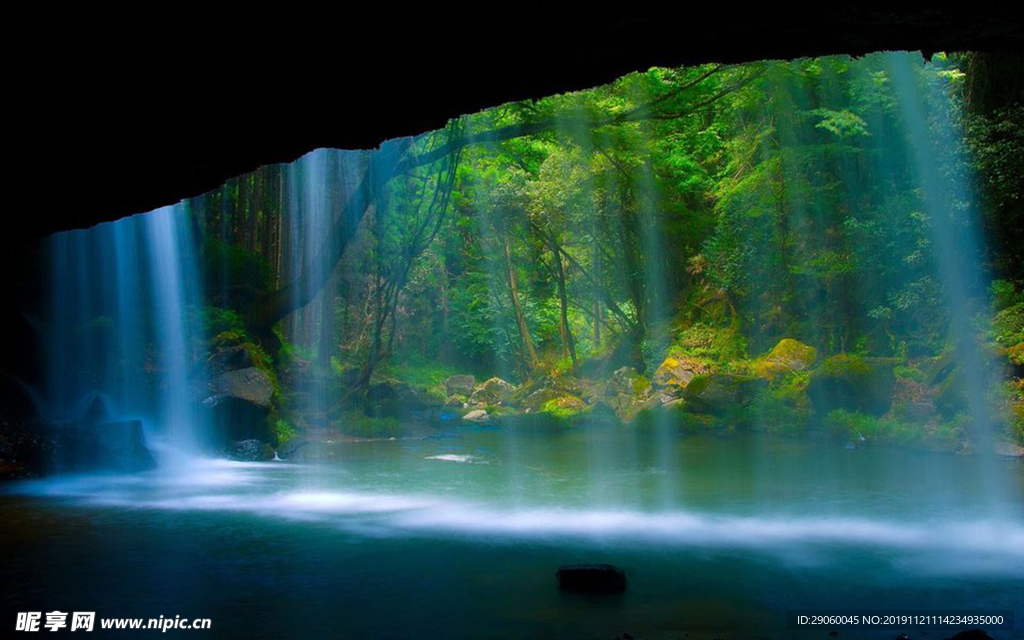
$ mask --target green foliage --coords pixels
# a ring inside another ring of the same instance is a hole
[[[994,337],[999,343],[1005,346],[1012,346],[1024,341],[1024,302],[1020,302],[1004,309],[996,314],[992,319]]]
[[[990,294],[992,307],[993,311],[997,312],[1020,303],[1024,302],[1024,289],[1020,288],[1012,281],[1001,279],[995,279],[990,286]]]
[[[278,446],[281,446],[296,436],[298,432],[286,420],[279,418],[274,421],[273,432]]]
[[[225,339],[235,337],[241,340],[248,340],[248,334],[243,320],[240,314],[235,310],[221,307],[208,306],[201,309],[201,317],[203,334],[210,336],[224,336]]]

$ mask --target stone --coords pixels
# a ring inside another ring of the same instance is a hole
[[[813,364],[817,358],[817,350],[792,338],[785,338],[778,342],[774,348],[765,356],[753,362],[753,370],[758,377],[771,378],[789,373],[808,370]]]
[[[481,409],[476,409],[469,412],[462,416],[462,420],[473,422],[484,422],[488,420],[489,416],[488,411]]]
[[[449,377],[444,381],[445,392],[448,397],[455,396],[470,396],[474,393],[476,384],[475,377],[472,375],[457,374]]]
[[[263,371],[255,367],[249,367],[241,369],[226,371],[211,380],[210,385],[212,393],[204,402],[207,406],[214,406],[226,398],[231,398],[250,403],[259,407],[269,409],[274,390],[270,377]]]
[[[545,403],[558,398],[562,395],[559,391],[549,388],[541,388],[529,394],[522,402],[522,408],[528,412],[535,412],[541,410]]]
[[[726,374],[706,374],[695,378],[687,385],[683,397],[687,405],[699,413],[708,413],[720,416],[725,415],[736,409],[749,405],[758,391],[767,385],[766,381],[755,377]]]
[[[493,377],[476,387],[470,398],[470,403],[478,405],[498,404],[510,398],[515,391],[515,386],[498,377]]]
[[[225,452],[228,458],[235,461],[248,462],[252,462],[269,461],[274,459],[274,450],[269,444],[255,439],[250,439],[234,442]]]
[[[624,572],[619,568],[609,564],[578,564],[560,566],[556,574],[560,589],[567,591],[571,591],[587,593],[620,593],[626,589],[626,577]]]
[[[680,395],[694,378],[708,372],[707,366],[692,358],[668,356],[661,364],[655,372],[652,382],[655,388],[664,389],[673,394]]]

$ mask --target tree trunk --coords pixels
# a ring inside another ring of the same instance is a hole
[[[520,337],[523,344],[524,358],[531,372],[539,367],[539,359],[533,344],[525,317],[520,303],[515,272],[511,258],[510,238],[507,232],[504,237],[504,253],[511,301],[517,321]]]
[[[568,305],[566,292],[565,275],[563,260],[561,253],[556,250],[552,250],[553,258],[556,270],[559,297],[560,299],[560,319],[559,328],[563,346],[563,351],[572,358],[573,367],[577,365],[577,359],[574,341],[568,319]]]

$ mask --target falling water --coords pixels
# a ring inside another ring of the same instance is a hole
[[[196,399],[206,386],[201,358],[205,344],[200,328],[201,296],[195,259],[196,249],[183,206],[173,206],[88,229],[57,234],[50,240],[51,270],[50,328],[46,345],[50,357],[47,403],[49,418],[60,421],[80,421],[99,402],[103,403],[102,419],[142,419],[150,435],[166,442],[173,449],[195,452],[207,443],[204,415]]]

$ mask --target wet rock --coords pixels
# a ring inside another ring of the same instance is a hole
[[[229,371],[251,368],[256,366],[256,360],[247,345],[243,344],[220,348],[207,359],[207,367],[212,378]]]
[[[274,459],[274,450],[269,444],[255,439],[248,439],[233,443],[225,452],[228,458],[235,461],[246,462],[252,462],[269,461]]]
[[[768,354],[753,363],[753,370],[758,377],[771,378],[793,372],[803,371],[809,369],[817,358],[817,350],[797,340],[790,338],[785,338],[778,343]]]
[[[580,564],[576,565],[562,565],[556,573],[560,589],[567,591],[590,593],[618,593],[624,591],[626,587],[626,576],[622,570],[610,564]]]
[[[226,371],[215,377],[210,383],[212,393],[204,403],[208,406],[213,406],[226,399],[230,398],[250,403],[259,407],[269,409],[271,405],[271,400],[274,390],[272,382],[266,373],[255,367],[249,367],[241,369]]]
[[[823,415],[834,409],[845,409],[880,416],[888,411],[892,404],[896,379],[893,370],[893,359],[839,354],[824,361],[821,366],[812,373],[808,384],[807,393],[818,412]]]
[[[489,417],[488,411],[481,409],[477,409],[469,412],[462,416],[463,420],[471,422],[486,422]]]
[[[309,445],[309,441],[300,437],[293,437],[288,440],[278,448],[277,453],[280,458],[287,460],[291,459],[299,454],[300,451]]]
[[[707,374],[694,378],[687,387],[683,396],[688,407],[699,413],[707,413],[721,416],[749,404],[760,389],[767,385],[766,381],[755,377],[726,374]]]
[[[515,391],[515,386],[500,378],[493,377],[476,387],[470,398],[470,403],[479,405],[498,404],[510,398]]]
[[[676,395],[681,395],[694,378],[707,372],[707,366],[692,358],[670,356],[665,359],[655,372],[652,382],[654,387],[666,390]]]
[[[475,377],[471,375],[456,374],[449,377],[444,381],[444,386],[446,394],[450,397],[455,396],[470,396],[474,393],[476,384]]]

